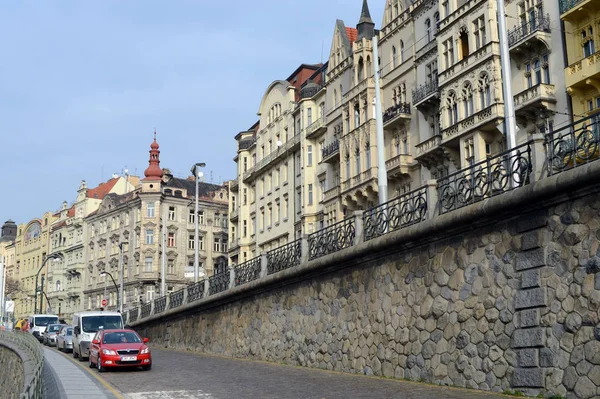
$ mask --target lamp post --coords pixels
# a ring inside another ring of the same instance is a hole
[[[197,171],[199,167],[204,167],[207,165],[204,163],[196,163],[192,166],[191,171],[195,178],[195,232],[194,247],[195,251],[194,260],[194,283],[197,283],[199,279],[199,179],[203,176],[202,172]]]
[[[118,286],[117,285],[111,273],[106,271],[104,271],[100,273],[100,276],[103,276],[108,275],[111,279],[115,288],[117,293],[119,292]],[[117,302],[118,302],[117,306],[120,306],[118,294],[117,297]]]
[[[34,314],[37,314],[37,301],[38,281],[39,275],[41,271],[44,267],[46,263],[49,259],[63,259],[63,256],[59,253],[55,253],[47,255],[42,264],[36,275],[35,285],[34,304]],[[42,305],[43,297],[41,297],[40,304],[40,312],[42,309]],[[41,291],[43,292],[43,287],[41,287]]]
[[[120,274],[119,278],[120,282],[119,291],[118,289],[119,307],[119,312],[122,313],[123,311],[123,306],[124,284],[124,270],[123,253],[123,249],[124,245],[128,244],[128,242],[123,242],[119,243],[120,254],[120,258],[119,260],[120,264],[119,268]]]

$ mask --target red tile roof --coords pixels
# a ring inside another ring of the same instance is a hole
[[[120,178],[113,178],[104,183],[101,184],[95,188],[91,189],[88,190],[87,194],[88,198],[102,199],[104,196],[110,192],[118,180]]]
[[[75,209],[74,204],[68,211],[68,217],[72,217],[75,216]]]
[[[358,36],[358,32],[356,28],[352,28],[346,27],[346,33],[351,44],[356,41],[356,40]]]

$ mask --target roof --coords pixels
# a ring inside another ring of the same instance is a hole
[[[166,183],[166,187],[173,188],[178,188],[187,190],[189,198],[195,195],[195,182],[193,177],[190,179],[185,179],[173,177]],[[210,193],[224,188],[223,186],[204,182],[199,182],[198,186],[199,190],[199,197],[208,197]]]
[[[296,75],[303,69],[309,69],[316,70],[323,64],[305,64],[303,63],[287,78],[287,82],[291,82]]]
[[[87,198],[101,199],[112,190],[115,185],[120,178],[112,178],[106,182],[101,184],[94,188],[87,191]]]
[[[356,28],[346,27],[345,26],[346,32],[346,33],[351,44],[352,43],[356,41],[358,36],[358,32]]]

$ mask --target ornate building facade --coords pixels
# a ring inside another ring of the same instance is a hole
[[[118,283],[122,268],[124,284],[124,308],[151,300],[161,295],[161,282],[164,277],[167,293],[178,289],[193,281],[195,217],[199,218],[200,233],[199,240],[200,267],[208,275],[212,275],[215,265],[225,263],[228,246],[227,224],[228,218],[228,188],[218,185],[199,182],[199,214],[195,215],[195,178],[182,179],[173,176],[168,169],[160,169],[159,148],[156,138],[151,146],[149,165],[145,172],[145,177],[135,190],[120,195],[112,193],[104,197],[97,210],[85,218],[86,232],[84,259],[85,270],[82,283],[84,300],[82,308],[89,310],[101,308],[102,299],[108,299],[108,309],[117,309],[118,291],[110,276]],[[161,273],[163,262],[166,276]]]

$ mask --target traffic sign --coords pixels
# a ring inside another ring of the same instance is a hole
[[[108,303],[108,302],[106,298],[103,298],[101,303],[102,307],[106,307]]]

